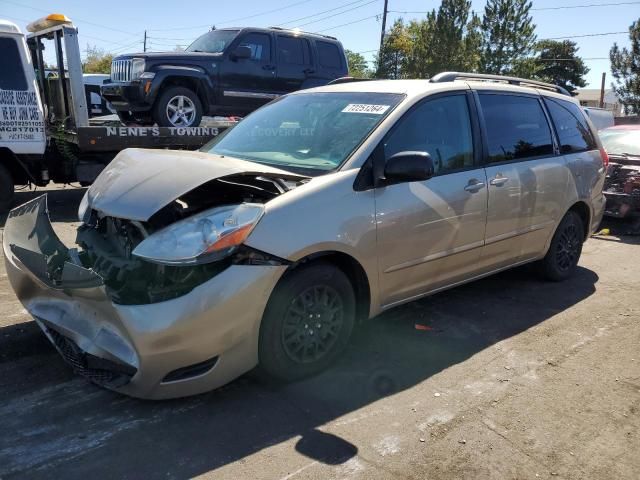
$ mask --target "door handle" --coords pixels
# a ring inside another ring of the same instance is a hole
[[[465,191],[469,192],[474,193],[484,188],[485,185],[486,184],[475,179],[473,179],[469,181],[469,182],[464,188]]]
[[[264,70],[275,70],[275,67],[272,65],[263,65],[262,68]]]
[[[490,184],[494,186],[501,186],[505,184],[508,180],[508,178],[498,174],[496,177],[490,180]]]
[[[304,73],[308,75],[308,74],[312,74],[315,73],[315,70],[313,69],[304,69],[303,72]]]

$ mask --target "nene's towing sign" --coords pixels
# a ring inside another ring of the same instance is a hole
[[[127,127],[106,127],[107,136],[130,137],[145,137],[147,136],[158,137],[162,135],[177,136],[204,136],[213,137],[219,134],[218,128],[214,127]]]
[[[96,152],[117,151],[127,148],[150,148],[195,149],[200,147],[227,128],[226,125],[218,127],[150,127],[98,126],[81,127],[77,129],[78,145],[81,151],[91,151]]]
[[[7,142],[23,142],[44,141],[44,124],[36,93],[34,91],[8,90],[0,89],[0,141]]]

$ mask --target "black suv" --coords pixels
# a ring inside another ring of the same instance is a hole
[[[272,27],[274,28],[248,28],[215,29],[199,37],[183,52],[129,54],[116,57],[111,66],[111,81],[102,86],[102,96],[112,104],[123,122],[156,123],[160,126],[198,126],[203,115],[226,115],[243,116],[278,96],[297,90],[326,84],[332,80],[348,75],[347,61],[341,43],[332,37]]]

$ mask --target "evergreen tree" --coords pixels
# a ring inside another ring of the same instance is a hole
[[[615,42],[610,51],[611,69],[615,81],[612,86],[616,94],[620,99],[625,108],[626,112],[630,114],[640,114],[640,18],[630,26],[629,31],[631,46],[630,50],[626,48],[620,49]]]
[[[568,40],[562,41],[544,40],[536,43],[535,50],[537,54],[534,60],[537,67],[533,77],[551,83],[558,85],[563,87],[573,94],[577,88],[587,86],[584,77],[589,71],[582,58],[577,55],[577,46],[575,42]]]
[[[532,4],[527,0],[487,0],[482,21],[482,49],[480,67],[483,73],[503,74],[512,72],[519,60],[529,55],[533,48],[536,40],[535,29],[530,12]]]

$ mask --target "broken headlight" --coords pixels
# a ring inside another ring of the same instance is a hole
[[[156,232],[138,244],[131,254],[151,262],[172,265],[181,265],[198,264],[212,262],[225,257],[234,251],[248,236],[263,214],[264,208],[263,204],[243,203],[244,204],[219,207],[204,211],[177,222]]]

